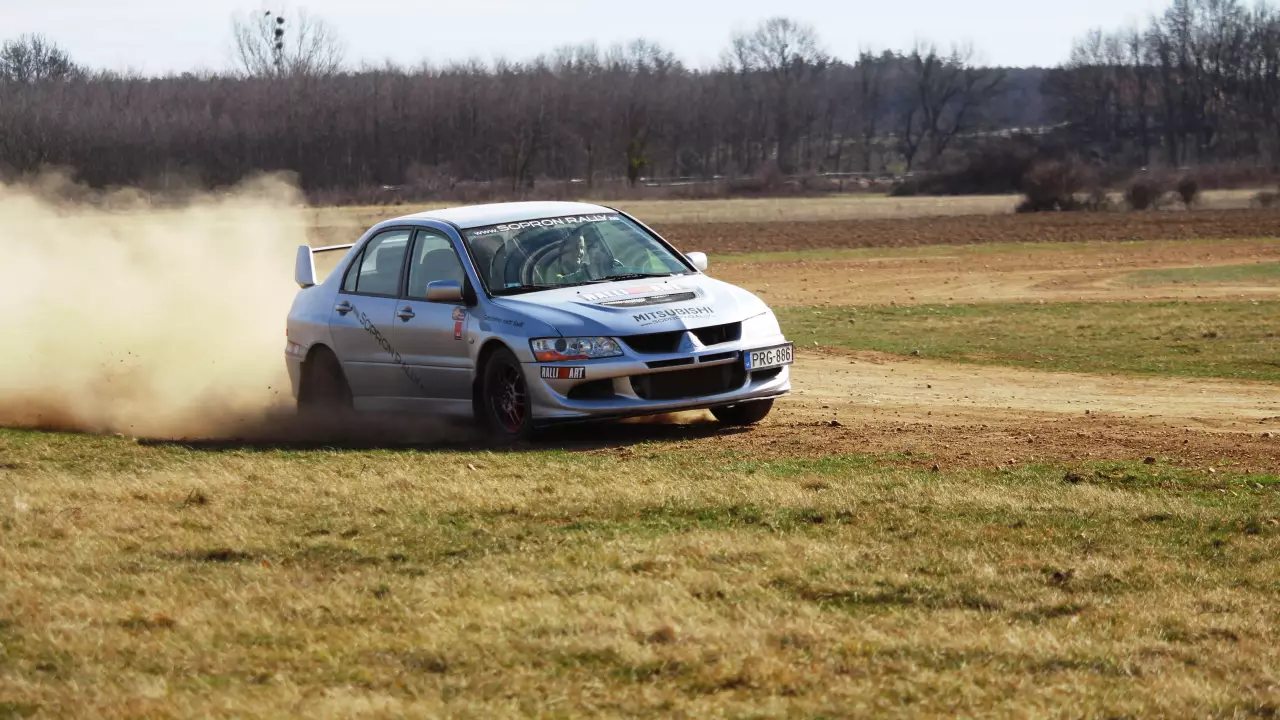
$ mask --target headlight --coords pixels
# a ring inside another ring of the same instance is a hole
[[[743,321],[742,330],[742,337],[772,336],[781,335],[781,329],[777,319],[772,311],[767,311]]]
[[[604,358],[621,356],[623,353],[616,340],[606,337],[574,337],[570,338],[540,338],[531,340],[532,351],[538,362],[553,362]]]

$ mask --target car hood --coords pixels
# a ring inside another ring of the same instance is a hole
[[[495,306],[548,324],[564,336],[591,336],[602,335],[623,336],[706,327],[741,321],[768,311],[768,307],[754,294],[733,285],[699,274],[570,287],[492,299]]]

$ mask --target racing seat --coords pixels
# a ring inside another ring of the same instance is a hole
[[[420,260],[417,267],[411,269],[410,278],[409,296],[414,299],[425,299],[428,284],[435,281],[452,280],[460,283],[464,282],[465,275],[462,267],[456,255],[450,248],[438,248],[425,253]]]
[[[373,257],[373,265],[372,272],[361,272],[358,287],[358,292],[365,293],[387,295],[395,295],[398,288],[400,265],[397,256],[403,257],[404,245],[383,245],[378,247]]]

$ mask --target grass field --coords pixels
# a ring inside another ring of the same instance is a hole
[[[986,304],[942,306],[784,308],[778,313],[788,335],[801,343],[919,355],[950,360],[1088,372],[1120,372],[1280,381],[1280,301],[1237,302]]]
[[[939,200],[946,213],[915,205],[906,218],[873,197],[841,200],[656,205],[641,214],[668,222],[681,247],[716,252],[712,274],[761,293],[800,347],[793,394],[753,429],[722,429],[704,413],[554,433],[535,443],[497,450],[460,431],[405,443],[311,436],[289,443],[292,427],[278,410],[180,442],[0,428],[0,717],[542,716],[757,717],[1280,717],[1280,289],[1274,282],[1280,255],[1274,212],[1218,210],[1126,214],[964,215],[959,211],[1006,198]],[[348,242],[388,208],[309,210],[316,227]]]
[[[1279,477],[1226,470],[1212,475],[1155,460],[932,471],[899,456],[761,460],[735,453],[704,454],[657,440],[591,452],[544,449],[528,452],[201,449],[117,439],[0,431],[0,488],[8,501],[0,511],[0,710],[7,715],[124,715],[573,714],[789,716],[1015,714],[1230,716],[1274,712],[1280,635],[1274,620],[1280,576]]]
[[[1149,270],[1138,271],[1130,276],[1130,280],[1136,284],[1191,283],[1231,283],[1254,282],[1275,284],[1280,281],[1280,263],[1259,263],[1255,264]]]

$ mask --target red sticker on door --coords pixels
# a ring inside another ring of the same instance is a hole
[[[463,327],[466,316],[466,308],[462,306],[457,306],[453,309],[452,316],[454,323],[454,334],[455,340],[462,340]]]

